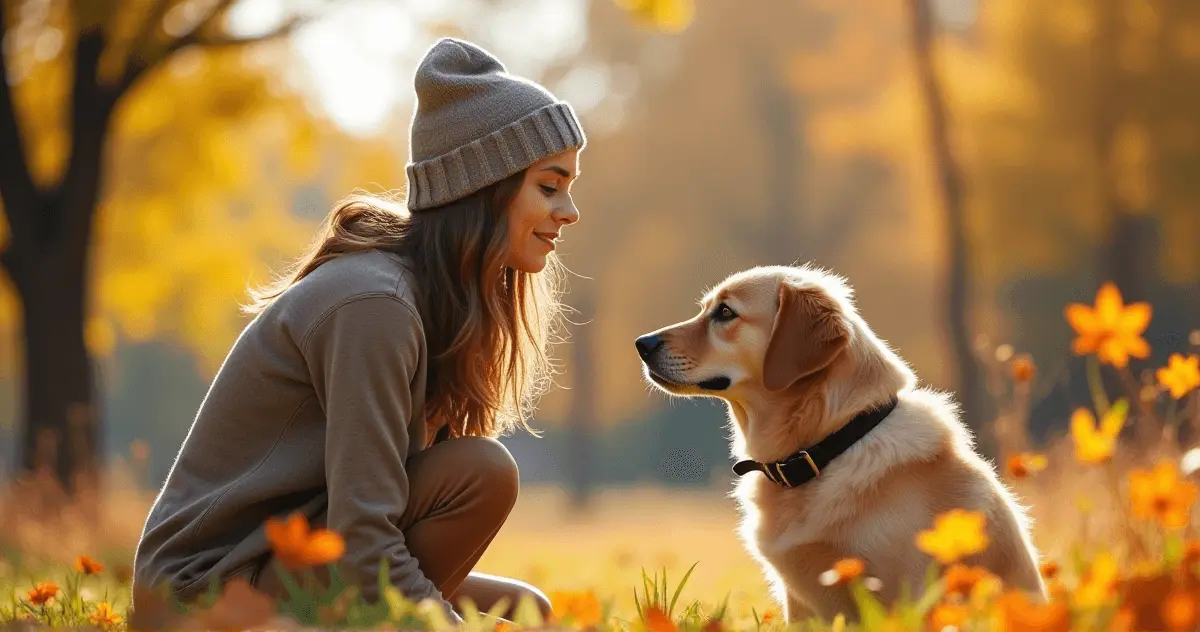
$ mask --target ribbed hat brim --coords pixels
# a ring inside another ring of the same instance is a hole
[[[411,210],[428,209],[459,199],[515,174],[539,161],[565,151],[586,146],[586,138],[571,106],[563,101],[538,109],[487,135],[439,156],[406,165],[408,179],[407,204]]]

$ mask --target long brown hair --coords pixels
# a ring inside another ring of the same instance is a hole
[[[561,314],[560,299],[564,268],[552,253],[543,272],[531,275],[505,266],[508,249],[506,209],[523,183],[524,171],[464,198],[433,209],[410,213],[396,196],[353,194],[335,204],[310,248],[277,282],[251,292],[253,303],[244,309],[253,315],[263,310],[278,296],[323,263],[343,254],[378,248],[405,256],[418,283],[415,289],[429,353],[425,416],[449,424],[451,436],[498,436],[519,426],[534,432],[526,421],[534,402],[548,387],[554,368],[547,354],[549,340]]]

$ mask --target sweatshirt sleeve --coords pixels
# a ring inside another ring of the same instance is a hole
[[[339,565],[345,579],[359,586],[365,599],[378,600],[378,573],[381,560],[388,560],[391,583],[413,602],[432,597],[441,603],[453,621],[459,618],[433,582],[426,577],[406,546],[405,536],[398,526],[411,492],[405,466],[409,445],[409,424],[412,414],[411,384],[420,359],[422,327],[420,319],[409,306],[393,296],[373,295],[355,298],[337,307],[313,327],[302,347],[310,368],[316,393],[327,419],[325,452],[328,495],[328,527],[342,535],[347,549]]]

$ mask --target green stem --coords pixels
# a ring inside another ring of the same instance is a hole
[[[301,594],[301,589],[291,574],[282,563],[277,560],[275,562],[275,569],[285,589],[292,600],[296,600]]]
[[[1102,417],[1107,413],[1110,406],[1109,400],[1104,388],[1100,371],[1100,365],[1095,355],[1089,355],[1086,361],[1088,382],[1090,387],[1094,405],[1098,417]]]
[[[1167,409],[1165,417],[1165,426],[1173,426],[1176,422],[1177,409],[1178,399],[1170,398],[1167,405]]]

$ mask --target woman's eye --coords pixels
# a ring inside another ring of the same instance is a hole
[[[557,193],[558,189],[554,187],[546,185],[539,185],[545,194],[549,195],[553,195]]]
[[[737,317],[737,314],[728,306],[722,303],[717,309],[714,314],[714,319],[721,322],[729,321]]]

